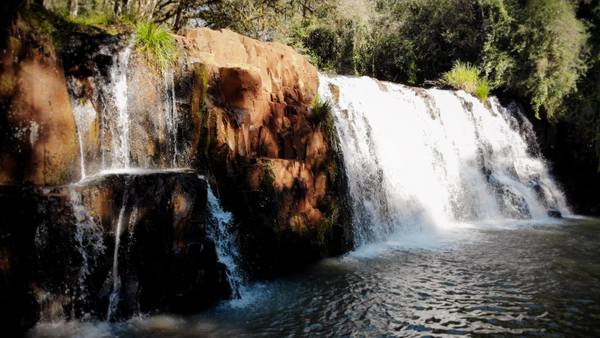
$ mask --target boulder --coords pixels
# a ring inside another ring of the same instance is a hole
[[[290,47],[277,43],[265,43],[229,31],[200,28],[184,30],[183,36],[179,40],[194,67],[192,109],[201,119],[200,136],[198,143],[198,166],[210,172],[225,207],[232,211],[239,222],[242,235],[242,248],[251,270],[262,276],[281,270],[294,270],[299,263],[305,263],[322,256],[342,253],[351,247],[350,221],[344,170],[336,142],[332,115],[314,116],[311,109],[317,98],[318,76],[316,68]]]

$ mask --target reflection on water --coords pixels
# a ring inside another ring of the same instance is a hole
[[[585,336],[600,336],[600,225],[597,220],[577,220],[565,225],[534,225],[515,227],[479,227],[463,228],[450,234],[431,237],[436,245],[419,245],[427,241],[420,236],[382,245],[383,249],[364,250],[336,259],[325,260],[300,274],[255,287],[252,296],[254,301],[243,307],[224,304],[197,316],[181,317],[164,315],[135,318],[120,324],[70,322],[40,324],[29,334],[33,337],[108,337],[291,336],[445,336],[449,335],[552,336],[562,337]]]

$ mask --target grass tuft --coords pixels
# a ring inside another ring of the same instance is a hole
[[[490,87],[489,83],[487,79],[480,79],[478,82],[474,92],[472,93],[476,96],[482,101],[486,101],[488,97],[490,91]]]
[[[443,82],[456,89],[463,90],[478,97],[482,101],[487,100],[490,90],[489,82],[484,78],[480,78],[478,68],[469,64],[458,61],[454,65],[452,69],[443,75]]]
[[[314,100],[312,105],[311,110],[310,118],[315,124],[323,120],[327,115],[331,114],[332,108],[333,108],[331,102],[328,100],[323,100],[317,95]]]
[[[176,60],[177,56],[175,40],[169,31],[164,26],[149,22],[139,22],[135,29],[135,45],[137,49],[146,59],[151,65],[153,65],[159,69],[164,69],[174,64]]]

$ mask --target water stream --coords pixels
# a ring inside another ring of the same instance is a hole
[[[564,216],[570,213],[563,195],[549,174],[546,164],[536,151],[535,137],[530,125],[514,107],[502,107],[494,97],[484,103],[466,93],[443,90],[412,88],[397,84],[381,82],[367,77],[320,76],[320,96],[334,102],[335,123],[341,143],[353,203],[354,215],[355,245],[359,246],[367,243],[383,241],[392,233],[418,231],[450,226],[458,222],[499,222],[515,219],[548,219],[547,210],[559,210]],[[339,99],[333,96],[331,87],[339,87]]]
[[[119,272],[119,251],[121,240],[121,235],[123,231],[123,226],[126,221],[125,216],[129,195],[127,182],[126,184],[125,182],[122,204],[119,212],[116,226],[114,232],[115,238],[114,245],[112,269],[111,275],[112,277],[112,290],[109,299],[109,304],[106,317],[109,322],[113,318],[118,308],[121,288],[121,278]]]
[[[220,203],[207,181],[207,196],[211,219],[211,224],[208,229],[208,235],[214,242],[219,262],[223,263],[227,269],[227,275],[229,284],[234,298],[242,298],[243,295],[244,277],[243,273],[239,267],[240,259],[241,261],[237,233],[231,229],[233,219],[233,215],[222,208]]]
[[[111,69],[110,76],[117,115],[117,129],[113,131],[113,135],[112,140],[113,144],[111,148],[112,152],[112,158],[111,167],[128,168],[130,165],[130,149],[129,145],[130,141],[129,137],[130,123],[128,104],[128,87],[127,72],[129,63],[129,59],[132,51],[132,46],[130,45],[118,53],[115,61]]]

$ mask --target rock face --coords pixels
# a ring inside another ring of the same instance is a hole
[[[17,184],[28,182],[38,185],[49,185],[66,183],[78,176],[76,130],[61,61],[48,34],[43,31],[39,21],[32,19],[30,21],[15,20],[3,45],[0,55],[0,137],[0,184]]]
[[[350,211],[346,198],[346,178],[336,141],[331,113],[315,108],[318,83],[317,70],[295,51],[281,44],[263,43],[226,30],[192,29],[177,37],[182,56],[176,66],[162,71],[150,66],[130,45],[129,36],[112,36],[96,31],[66,30],[58,51],[44,25],[65,23],[38,12],[30,17],[16,17],[2,46],[0,77],[0,318],[7,320],[5,331],[28,328],[38,320],[81,318],[118,319],[140,312],[170,311],[177,312],[195,311],[232,296],[225,266],[218,261],[216,244],[207,232],[216,220],[207,203],[207,180],[226,211],[232,212],[234,221],[226,231],[239,234],[242,269],[249,279],[269,278],[319,258],[341,253],[351,248]]]
[[[78,134],[81,138],[84,171],[89,175],[107,168],[121,167],[127,165],[119,155],[121,145],[126,141],[129,166],[147,168],[189,167],[195,156],[194,141],[197,137],[199,126],[198,116],[190,113],[191,73],[187,64],[183,62],[162,71],[150,65],[132,46],[129,35],[115,37],[100,32],[95,34],[73,34],[61,51],[78,126]]]
[[[200,165],[206,166],[217,186],[225,206],[234,212],[243,235],[242,245],[251,270],[261,275],[267,275],[274,270],[292,270],[300,263],[310,261],[323,255],[339,254],[350,247],[351,243],[349,208],[345,202],[345,176],[336,146],[331,115],[317,116],[311,109],[316,100],[318,81],[317,69],[290,47],[276,43],[263,43],[227,30],[216,31],[202,28],[185,30],[182,43],[194,67],[194,82],[192,108],[201,118],[199,149]]]
[[[127,318],[133,314],[160,311],[188,312],[200,309],[230,296],[225,267],[218,263],[214,243],[205,236],[210,220],[207,213],[207,185],[194,171],[181,172],[151,172],[136,174],[112,174],[89,179],[77,185],[42,189],[3,188],[0,193],[3,238],[0,242],[3,309],[5,304],[19,304],[20,308],[12,308],[6,315],[22,321],[29,320],[29,325],[38,318],[45,321],[73,318],[106,318],[110,295],[114,293],[114,267],[115,233],[120,226],[120,244],[117,256],[120,290],[112,319]]]

